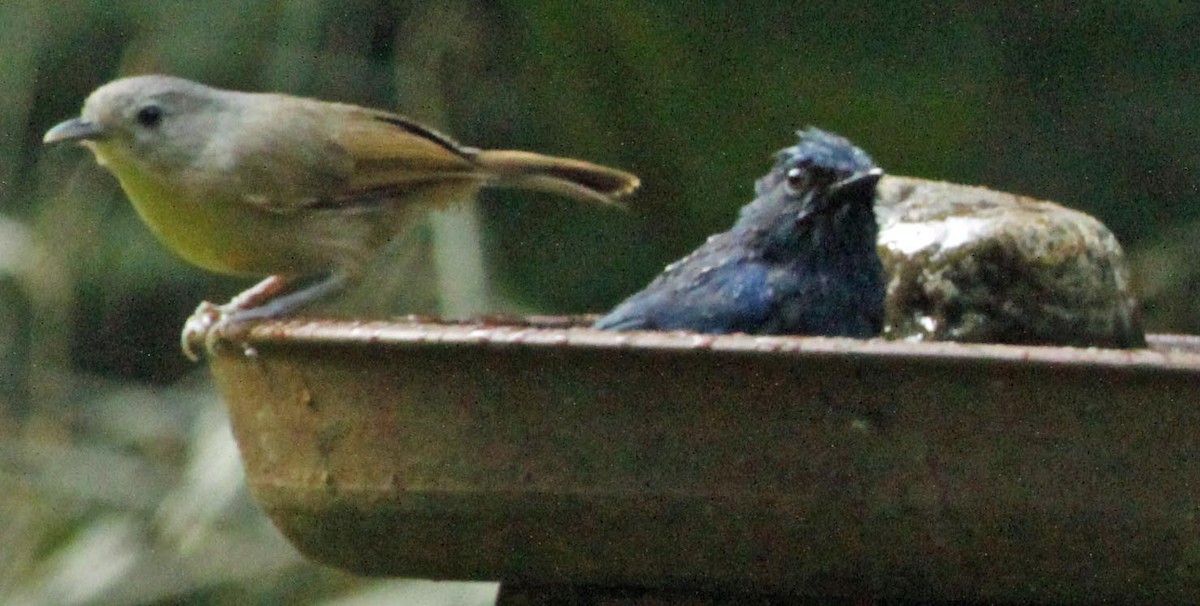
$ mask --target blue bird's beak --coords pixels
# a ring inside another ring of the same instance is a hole
[[[837,198],[844,196],[863,196],[869,200],[873,200],[873,195],[865,196],[867,194],[872,194],[874,189],[884,174],[881,168],[874,168],[867,171],[854,174],[830,186],[827,195],[831,202]]]
[[[808,205],[796,216],[796,222],[803,222],[812,217],[840,207],[844,203],[840,198],[847,197],[851,200],[860,199],[873,204],[875,199],[874,189],[884,174],[882,169],[874,168],[867,171],[854,174],[829,186],[822,201],[818,206]]]

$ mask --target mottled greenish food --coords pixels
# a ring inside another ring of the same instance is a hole
[[[1052,203],[981,188],[902,177],[886,177],[880,182],[876,213],[880,222],[879,252],[889,276],[884,335],[894,339],[1065,345],[1128,348],[1144,347],[1145,340],[1139,319],[1139,304],[1132,291],[1130,275],[1120,243],[1101,222],[1086,214]]]

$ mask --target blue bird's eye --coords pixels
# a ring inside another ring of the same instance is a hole
[[[792,167],[786,174],[786,181],[788,189],[794,194],[804,190],[808,182],[808,173],[804,169],[797,167]]]
[[[803,162],[792,168],[786,173],[787,185],[789,189],[793,194],[826,187],[836,181],[836,174],[834,170],[807,162]]]
[[[149,128],[154,128],[162,121],[162,111],[160,107],[156,105],[147,105],[137,111],[135,118],[140,125]]]

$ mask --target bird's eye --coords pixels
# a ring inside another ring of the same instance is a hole
[[[836,174],[834,170],[808,162],[804,162],[790,169],[786,175],[788,187],[794,194],[806,190],[820,189],[836,181]]]
[[[143,126],[149,128],[154,128],[162,121],[162,109],[156,105],[147,105],[138,110],[135,117],[138,123]]]
[[[790,190],[794,193],[802,191],[806,186],[808,182],[808,172],[802,168],[798,167],[793,167],[786,172],[787,185]]]

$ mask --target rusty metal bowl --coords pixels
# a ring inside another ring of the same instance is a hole
[[[235,339],[225,337],[211,369],[228,404],[253,494],[277,526],[308,558],[357,573],[450,579],[841,596],[1018,601],[1191,601],[1200,581],[1200,338],[1152,336],[1149,350],[1114,350],[809,338],[599,332],[553,320],[515,324],[446,324],[418,321],[391,323],[300,321],[261,324]]]

